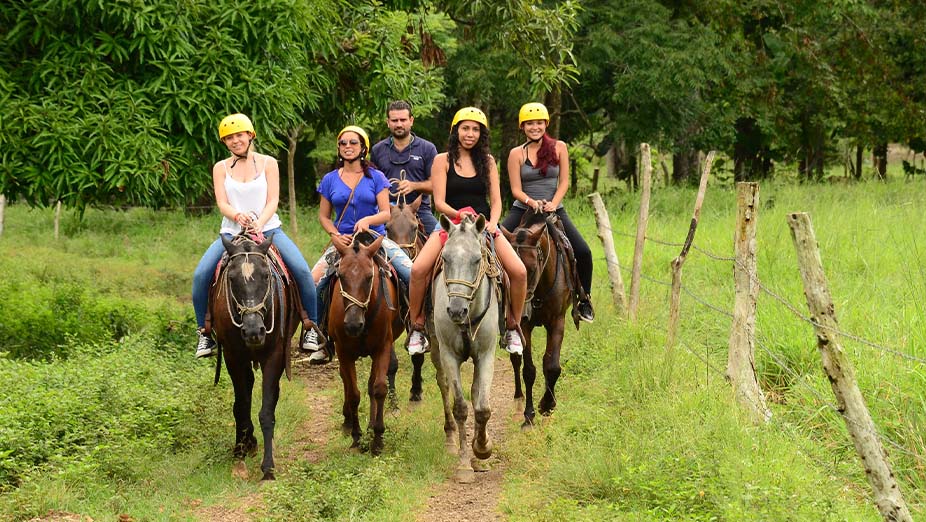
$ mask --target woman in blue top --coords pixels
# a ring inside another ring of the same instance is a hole
[[[295,244],[281,229],[281,222],[276,212],[279,200],[279,172],[276,160],[269,156],[257,153],[251,148],[256,135],[251,119],[242,114],[231,114],[219,123],[219,138],[233,155],[215,164],[212,173],[216,204],[223,217],[219,233],[228,239],[245,229],[261,231],[266,238],[271,238],[298,287],[302,305],[310,321],[304,321],[304,327],[314,335],[314,324],[317,319],[315,287],[307,262]],[[214,241],[204,254],[194,272],[192,290],[192,299],[200,334],[195,357],[207,357],[215,354],[215,342],[204,333],[205,317],[208,304],[209,287],[216,267],[225,250],[221,237]],[[303,347],[307,339],[302,339]]]
[[[390,184],[383,172],[371,167],[366,157],[369,147],[369,138],[362,128],[355,126],[347,126],[339,132],[337,139],[338,147],[338,168],[325,175],[318,188],[320,196],[319,221],[334,243],[349,246],[355,233],[365,229],[383,235],[387,234],[384,226],[390,217],[389,189]],[[412,263],[406,253],[394,242],[386,238],[381,244],[390,262],[407,287],[410,278]],[[312,269],[312,275],[318,286],[317,297],[319,310],[324,305],[327,283],[328,256],[336,250],[333,244],[324,253]],[[318,350],[318,346],[315,331],[310,331],[308,344]],[[324,354],[319,352],[310,359],[316,361],[326,358]],[[332,210],[336,216],[332,219]]]

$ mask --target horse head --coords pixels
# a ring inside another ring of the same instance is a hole
[[[419,195],[412,203],[406,204],[401,201],[396,205],[391,205],[390,210],[391,214],[389,220],[386,224],[387,236],[400,247],[404,249],[412,260],[417,254],[418,250],[418,238],[419,220],[417,216],[417,212],[423,198]]]
[[[356,235],[348,247],[335,242],[335,247],[341,256],[338,268],[338,277],[340,293],[344,303],[344,312],[343,323],[345,332],[352,337],[359,337],[365,329],[367,310],[377,293],[376,285],[378,270],[374,257],[386,236],[380,236],[374,239],[368,232],[361,232]]]
[[[527,211],[524,215],[519,225],[512,233],[503,229],[503,233],[516,251],[525,266],[527,274],[527,290],[526,299],[528,303],[535,297],[535,293],[546,269],[551,253],[550,237],[546,234],[547,218],[546,214],[556,214],[543,212]],[[533,307],[529,305],[523,307],[523,317],[529,321]]]
[[[481,215],[477,217],[466,214],[459,224],[452,223],[443,215],[440,219],[441,227],[448,232],[448,238],[442,250],[444,280],[448,290],[448,315],[454,323],[462,325],[469,321],[470,312],[475,309],[481,309],[484,303],[480,302],[478,290],[485,274],[486,267],[482,251],[484,243],[485,217]]]
[[[234,324],[239,327],[242,338],[248,348],[255,349],[263,346],[268,332],[265,319],[273,320],[273,278],[267,253],[272,244],[272,237],[258,244],[246,238],[238,242],[229,241],[222,235],[222,241],[228,254],[228,259],[224,274],[225,293],[229,306],[228,312]]]

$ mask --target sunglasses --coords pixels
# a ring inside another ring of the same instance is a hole
[[[345,140],[343,139],[337,142],[341,146],[347,146],[348,144],[353,145],[359,145],[359,140],[355,139]]]

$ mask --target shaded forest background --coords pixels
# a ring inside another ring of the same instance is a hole
[[[73,208],[102,205],[182,206],[211,205],[209,166],[224,153],[214,131],[218,119],[231,112],[249,113],[256,125],[260,149],[294,165],[294,187],[300,201],[313,202],[318,175],[329,169],[335,156],[332,134],[348,123],[364,125],[374,137],[385,137],[384,108],[391,99],[408,99],[415,108],[415,131],[444,149],[450,118],[459,106],[477,105],[489,114],[497,156],[518,142],[517,110],[526,101],[544,101],[554,114],[550,133],[569,142],[580,167],[602,163],[610,173],[634,183],[639,142],[649,142],[671,161],[671,183],[683,184],[697,177],[700,151],[714,149],[726,154],[735,180],[766,179],[784,171],[800,180],[823,180],[829,165],[861,179],[863,162],[873,155],[873,175],[885,178],[888,143],[904,144],[915,154],[926,148],[926,11],[916,2],[865,0],[724,0],[442,1],[346,2],[331,0],[155,0],[143,2],[108,0],[26,0],[0,4],[0,159],[0,192],[10,200],[42,206],[59,201]],[[922,173],[914,159],[906,172]]]

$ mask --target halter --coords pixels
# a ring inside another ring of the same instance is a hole
[[[342,297],[348,301],[348,303],[345,308],[345,313],[350,306],[356,306],[366,313],[373,294],[375,284],[379,274],[375,261],[371,260],[371,264],[373,269],[373,274],[371,278],[370,290],[369,291],[366,300],[362,302],[358,299],[351,295],[343,289],[343,285],[339,285],[339,290]]]
[[[481,248],[480,268],[472,281],[460,279],[450,279],[446,277],[446,266],[443,276],[448,298],[453,297],[459,297],[471,303],[483,280],[486,276],[493,277],[500,275],[499,269],[489,261],[487,248]],[[476,323],[469,336],[472,342],[475,338],[488,311],[489,303],[487,299],[485,308],[478,314]],[[450,284],[461,285],[470,288],[471,292],[455,292],[450,290]],[[474,325],[471,318],[468,325],[461,325],[461,329],[470,328]],[[487,290],[491,293],[491,287]]]
[[[390,179],[390,194],[396,197],[399,207],[401,208],[407,205],[407,201],[406,194],[397,194],[392,191],[392,186],[397,185],[399,182],[407,179],[407,173],[405,169],[401,169],[399,175],[398,179],[394,178]],[[414,217],[416,225],[416,231],[411,242],[409,243],[396,243],[397,246],[405,250],[411,259],[414,259],[417,255],[418,251],[417,242],[417,228],[418,220],[417,215]]]
[[[226,298],[226,305],[229,311],[233,310],[230,300],[234,302],[238,315],[242,318],[242,322],[236,321],[234,312],[230,314],[232,323],[237,327],[241,328],[243,324],[243,315],[255,313],[260,315],[262,322],[265,322],[265,317],[266,303],[269,296],[272,308],[271,313],[271,324],[269,328],[266,332],[268,334],[272,333],[275,327],[275,319],[276,299],[273,298],[273,277],[272,270],[269,270],[270,264],[268,256],[265,254],[257,252],[240,252],[229,256],[229,262],[234,258],[240,256],[245,256],[245,263],[249,263],[249,256],[254,255],[261,259],[267,264],[268,268],[267,289],[260,303],[254,306],[245,306],[241,304],[235,296],[228,282],[228,270],[223,270],[221,286]]]
[[[531,302],[534,298],[534,293],[545,271],[551,256],[548,251],[545,255],[539,241],[537,245],[523,245],[511,243],[515,250],[536,250],[539,263],[536,280],[532,281],[525,298],[525,302]],[[541,238],[541,242],[545,236],[548,242],[552,241],[545,227]]]

